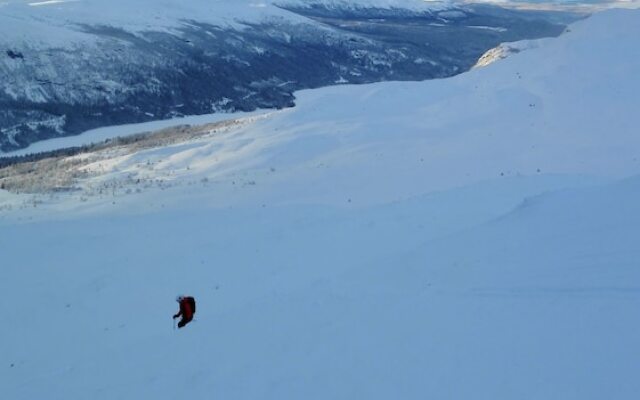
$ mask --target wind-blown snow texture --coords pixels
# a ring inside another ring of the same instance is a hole
[[[0,291],[6,300],[0,303],[0,379],[3,397],[13,399],[136,398],[319,399],[529,398],[536,399],[634,399],[640,391],[638,333],[640,326],[640,249],[636,244],[640,231],[639,80],[632,77],[639,67],[640,11],[610,11],[571,26],[571,32],[493,64],[448,80],[331,88],[301,93],[299,107],[270,115],[230,134],[116,159],[110,177],[137,172],[138,160],[153,159],[158,170],[174,168],[177,182],[188,177],[211,177],[209,184],[80,202],[74,194],[27,209],[4,210],[0,216]],[[182,331],[172,331],[173,297],[183,292],[199,299],[196,321]],[[23,197],[0,191],[0,203],[12,204]]]

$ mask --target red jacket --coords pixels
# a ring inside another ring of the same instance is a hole
[[[174,317],[175,318],[182,316],[183,320],[190,320],[193,318],[195,301],[192,297],[186,297],[181,300],[179,304],[180,310]]]

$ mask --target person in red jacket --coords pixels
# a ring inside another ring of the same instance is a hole
[[[179,304],[180,309],[178,313],[173,316],[173,320],[179,317],[182,317],[178,324],[178,329],[183,327],[190,322],[191,322],[195,313],[195,301],[193,297],[189,296],[179,296],[175,299]]]

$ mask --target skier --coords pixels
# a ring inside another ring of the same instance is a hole
[[[173,316],[173,320],[181,316],[182,317],[178,324],[178,328],[182,328],[187,324],[192,321],[196,309],[195,305],[195,301],[193,297],[189,296],[183,296],[181,295],[176,298],[180,308],[178,313]]]

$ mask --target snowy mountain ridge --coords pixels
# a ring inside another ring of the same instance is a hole
[[[174,29],[190,20],[243,29],[245,22],[259,22],[267,18],[277,18],[289,20],[293,22],[302,22],[306,20],[282,9],[289,6],[306,7],[324,7],[336,9],[361,9],[376,8],[389,9],[396,8],[415,11],[437,11],[456,7],[448,3],[440,2],[426,2],[422,0],[358,0],[354,1],[334,0],[283,0],[279,1],[267,0],[193,0],[188,2],[147,0],[126,1],[120,0],[37,1],[11,0],[3,3],[0,9],[0,17],[4,23],[15,21],[24,24],[31,24],[40,29],[28,29],[28,25],[20,28],[16,25],[11,29],[2,29],[3,35],[7,42],[14,43],[18,40],[57,40],[61,44],[72,37],[61,37],[46,28],[53,26],[66,31],[80,41],[87,41],[89,37],[73,33],[80,25],[105,25],[124,28],[135,31]]]
[[[537,46],[482,69],[478,69],[451,79],[420,82],[388,83],[360,86],[342,86],[298,92],[296,108],[268,114],[224,135],[212,134],[205,128],[200,138],[184,145],[148,149],[132,155],[115,156],[109,151],[94,158],[82,156],[77,168],[88,176],[70,185],[82,197],[91,196],[98,204],[109,203],[112,192],[99,189],[107,182],[116,187],[115,193],[136,191],[135,182],[163,182],[160,186],[177,185],[177,193],[186,182],[217,182],[216,204],[227,205],[248,201],[245,192],[267,201],[341,203],[346,199],[331,194],[329,188],[348,177],[358,176],[362,202],[385,202],[429,192],[447,190],[501,177],[544,174],[585,175],[623,178],[636,169],[638,140],[633,127],[640,124],[635,115],[637,82],[625,79],[639,66],[640,58],[630,39],[640,30],[632,26],[637,10],[619,14],[620,24],[614,27],[601,15],[573,25],[561,38],[538,41]],[[613,70],[606,64],[593,62],[594,49],[611,59],[627,59]],[[381,193],[374,180],[365,179],[370,174],[382,177],[405,176],[404,180],[391,179]],[[617,142],[610,141],[607,133],[616,131]],[[614,10],[603,15],[618,16]],[[417,186],[407,184],[412,181],[423,183]],[[284,191],[285,186],[298,188]]]
[[[391,2],[305,2],[279,3],[248,1],[110,1],[85,0],[74,2],[8,2],[0,10],[0,152],[18,150],[40,140],[78,134],[98,127],[221,112],[250,111],[261,108],[280,108],[293,106],[293,91],[342,83],[366,83],[391,80],[419,80],[450,76],[470,68],[484,52],[502,42],[558,35],[575,16],[567,14],[534,13],[468,5],[430,4],[419,1]]]
[[[640,68],[640,11],[608,11],[572,25],[569,32],[490,65],[448,79],[341,86],[297,92],[297,106],[222,125],[176,128],[132,143],[0,169],[0,185],[45,177],[51,165],[72,172],[71,190],[40,193],[0,189],[0,291],[9,301],[0,302],[5,323],[0,330],[0,379],[3,397],[17,400],[222,398],[227,399],[417,399],[432,398],[634,400],[640,391],[637,349],[639,318],[640,147],[639,80],[633,78]],[[176,330],[170,317],[177,311],[176,294],[194,295],[198,305],[194,322]]]

